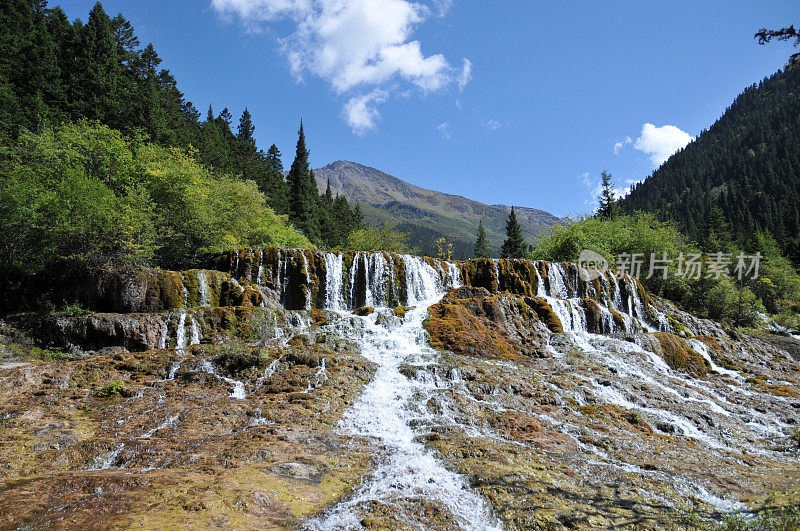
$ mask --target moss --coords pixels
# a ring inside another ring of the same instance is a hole
[[[692,334],[689,332],[683,324],[676,320],[671,316],[667,315],[667,320],[672,331],[678,335],[682,337],[691,337]]]
[[[689,347],[686,341],[682,338],[670,333],[662,332],[658,332],[654,334],[658,340],[662,348],[662,356],[672,369],[684,371],[695,377],[705,377],[708,373],[710,369],[710,364],[699,354]]]
[[[394,308],[395,314],[397,317],[404,318],[409,308],[410,307],[402,306],[398,306]]]
[[[113,381],[106,385],[101,388],[96,394],[100,398],[110,398],[116,396],[122,395],[124,391],[124,384],[119,381]]]
[[[183,307],[183,286],[180,274],[175,271],[157,271],[156,284],[157,297],[159,302],[158,309],[163,309],[165,310]]]
[[[564,333],[563,325],[559,318],[545,299],[538,297],[526,297],[524,302],[528,305],[536,312],[537,316],[548,328],[552,333]]]
[[[642,418],[638,411],[630,410],[614,404],[604,404],[600,405],[586,405],[578,408],[583,415],[607,422],[611,423],[621,429],[628,430],[632,429],[643,435],[652,435],[654,432],[652,426]]]
[[[370,314],[374,312],[375,311],[374,307],[360,307],[354,311],[355,314],[359,316],[365,316]]]
[[[195,307],[199,305],[199,282],[197,274],[198,270],[189,270],[181,273],[182,284],[186,291],[186,307]]]
[[[625,330],[625,321],[620,313],[616,310],[610,307],[609,310],[612,315],[613,320],[616,327],[621,330]]]
[[[490,322],[486,323],[471,313],[463,305],[462,301],[437,303],[429,309],[430,317],[423,323],[430,336],[430,344],[434,349],[447,350],[461,354],[492,358],[511,359],[522,359],[517,352],[517,344],[505,335],[501,329]]]
[[[789,386],[785,385],[774,385],[770,384],[763,387],[768,392],[776,396],[791,398],[800,398],[800,393],[795,389]]]
[[[601,309],[595,300],[587,298],[583,298],[581,301],[581,305],[584,310],[584,313],[586,317],[587,326],[587,330],[592,333],[603,333],[603,322]]]

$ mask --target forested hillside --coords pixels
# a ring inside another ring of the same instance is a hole
[[[122,14],[111,18],[98,2],[90,12],[86,24],[79,20],[70,22],[61,7],[49,8],[45,0],[5,0],[0,5],[0,140],[8,153],[24,152],[30,143],[67,134],[97,138],[94,124],[101,124],[122,133],[126,142],[136,145],[146,142],[167,148],[176,148],[214,177],[231,176],[245,182],[252,181],[268,207],[278,214],[283,214],[316,245],[331,247],[342,245],[349,233],[361,226],[360,215],[345,199],[317,193],[312,172],[308,166],[308,151],[302,131],[297,145],[297,157],[288,181],[284,179],[280,150],[274,144],[265,152],[256,146],[253,118],[246,108],[234,127],[234,118],[226,107],[217,113],[209,106],[204,121],[193,104],[185,99],[172,74],[159,66],[162,62],[152,43],[142,46],[131,23]],[[86,119],[80,131],[48,133],[49,129]],[[11,165],[5,165],[4,178],[12,170]],[[92,168],[84,168],[92,178]]]
[[[684,149],[672,157],[620,202],[626,212],[639,210],[652,212],[662,219],[674,221],[692,238],[702,244],[708,243],[709,235],[729,233],[734,242],[744,244],[758,231],[769,231],[783,250],[796,263],[800,263],[800,97],[800,69],[781,71],[746,89],[719,120]]]

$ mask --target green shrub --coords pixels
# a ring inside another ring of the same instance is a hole
[[[386,251],[401,254],[414,253],[415,251],[408,243],[409,235],[406,233],[395,231],[389,224],[385,224],[383,228],[379,230],[369,227],[351,232],[347,238],[346,247],[349,250],[362,251]]]
[[[43,271],[80,272],[101,268],[134,269],[144,266],[185,267],[193,263],[199,253],[248,246],[269,246],[312,247],[307,239],[271,210],[254,182],[214,174],[193,160],[193,154],[124,137],[119,132],[102,125],[83,121],[45,130],[40,134],[25,133],[13,144],[0,147],[0,257],[0,270],[31,274]]]

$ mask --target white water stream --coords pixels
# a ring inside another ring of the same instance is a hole
[[[460,280],[453,271],[445,278],[431,266],[416,258],[404,256],[410,305],[416,305],[401,322],[393,322],[387,311],[382,317],[380,310],[367,317],[348,317],[361,320],[363,326],[351,328],[360,331],[357,339],[363,356],[378,365],[376,373],[358,400],[345,414],[339,428],[348,435],[371,438],[382,450],[377,468],[352,497],[328,511],[321,517],[305,524],[310,529],[360,528],[360,507],[370,502],[377,502],[391,507],[399,520],[414,527],[421,525],[416,514],[405,503],[420,500],[439,504],[448,511],[462,529],[490,529],[499,528],[484,500],[469,489],[464,477],[445,468],[435,455],[416,439],[427,432],[411,428],[435,420],[425,403],[441,390],[441,383],[423,379],[410,379],[401,373],[401,365],[426,366],[437,362],[439,354],[427,346],[423,322],[430,306],[440,300],[446,288],[454,287]],[[383,297],[373,285],[372,302]],[[384,260],[378,260],[374,268],[384,267]]]

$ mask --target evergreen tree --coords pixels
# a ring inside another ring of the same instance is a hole
[[[327,248],[333,248],[340,244],[341,238],[341,231],[336,219],[334,209],[334,201],[330,184],[330,179],[328,179],[325,193],[320,196],[319,208],[321,236],[323,242]]]
[[[709,253],[722,252],[729,252],[731,249],[731,239],[728,225],[722,209],[718,207],[715,207],[710,210],[705,223],[704,231],[705,237],[703,243],[704,250]]]
[[[269,205],[277,212],[281,214],[289,214],[289,203],[290,191],[289,186],[283,176],[283,165],[281,159],[281,153],[275,144],[272,144],[264,158],[265,159],[266,169],[263,180],[258,184],[268,198]]]
[[[119,126],[115,122],[119,103],[118,85],[121,79],[121,73],[114,30],[111,20],[104,10],[101,4],[97,2],[90,13],[87,24],[83,27],[80,37],[80,44],[77,68],[77,83],[71,87],[70,97],[74,112],[81,116],[107,123],[113,126]]]
[[[282,154],[275,144],[273,143],[268,150],[266,156],[267,161],[270,166],[277,172],[283,174],[284,168],[281,159]]]
[[[602,190],[599,199],[598,215],[602,218],[607,219],[612,219],[617,215],[618,207],[616,196],[613,187],[612,175],[604,170],[601,174],[601,182]]]
[[[239,173],[243,179],[257,180],[258,166],[258,150],[253,135],[256,127],[253,124],[251,115],[246,106],[237,127],[236,147]]]
[[[527,246],[524,240],[521,227],[520,228],[513,205],[506,225],[506,239],[503,244],[501,250],[501,256],[504,258],[525,258],[527,254]]]
[[[304,128],[301,120],[296,149],[296,155],[288,175],[288,182],[290,190],[289,219],[295,226],[313,242],[319,242],[321,238],[319,222],[319,216],[318,193],[312,170],[310,170],[308,159],[309,155],[305,140]]]
[[[479,223],[475,248],[475,258],[490,258],[490,254],[488,248],[487,239],[485,229],[481,219]]]
[[[357,230],[361,229],[365,227],[363,212],[360,203],[356,203],[353,213],[352,218],[352,230]]]

